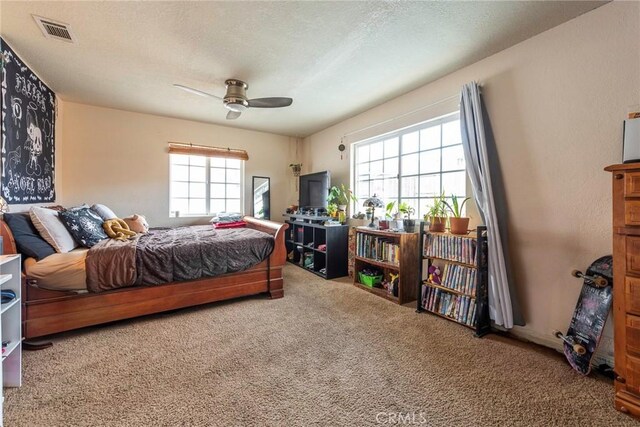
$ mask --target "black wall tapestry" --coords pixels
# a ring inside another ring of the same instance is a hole
[[[55,163],[55,93],[40,80],[21,60],[2,38],[0,38],[0,51],[2,55],[2,81],[1,85],[2,97],[1,194],[8,203],[34,203],[55,201],[54,171]]]

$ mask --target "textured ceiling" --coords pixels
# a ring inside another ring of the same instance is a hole
[[[294,136],[306,136],[495,53],[599,6],[604,2],[569,1],[435,2],[110,2],[2,2],[0,6],[0,34],[64,100],[221,124]],[[199,97],[172,87],[172,83],[185,84],[222,96],[224,92],[224,79],[233,77],[249,82],[249,97],[287,96],[294,98],[293,106],[281,109],[251,109],[236,121],[225,121],[226,112],[220,101]],[[78,40],[77,45],[44,38],[31,16],[38,15],[70,24]]]

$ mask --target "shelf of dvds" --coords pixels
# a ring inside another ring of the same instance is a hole
[[[354,285],[365,290],[399,304],[404,304],[415,300],[418,291],[419,273],[419,233],[394,232],[378,230],[367,227],[356,227],[355,232],[354,277]],[[378,281],[370,281],[367,285],[365,278],[361,277],[360,273],[372,275],[382,279]]]
[[[437,233],[426,231],[424,222],[421,226],[420,251],[422,261],[420,265],[420,279],[421,285],[417,295],[417,311],[431,313],[463,325],[474,330],[477,337],[481,337],[490,332],[490,322],[488,310],[488,270],[487,231],[485,226],[480,226],[468,235],[456,235],[449,233]],[[432,275],[429,271],[431,266],[439,268],[440,274]]]

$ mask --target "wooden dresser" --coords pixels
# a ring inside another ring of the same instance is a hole
[[[615,407],[620,411],[640,418],[640,163],[608,166],[605,170],[612,173],[613,189],[613,230],[614,284],[613,293],[614,349],[616,378],[615,383]]]

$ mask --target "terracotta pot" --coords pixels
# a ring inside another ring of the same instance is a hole
[[[450,232],[453,234],[463,235],[468,233],[469,218],[464,217],[456,218],[452,217],[450,220]]]
[[[446,221],[446,217],[430,217],[429,231],[434,232],[444,232],[445,230]]]

